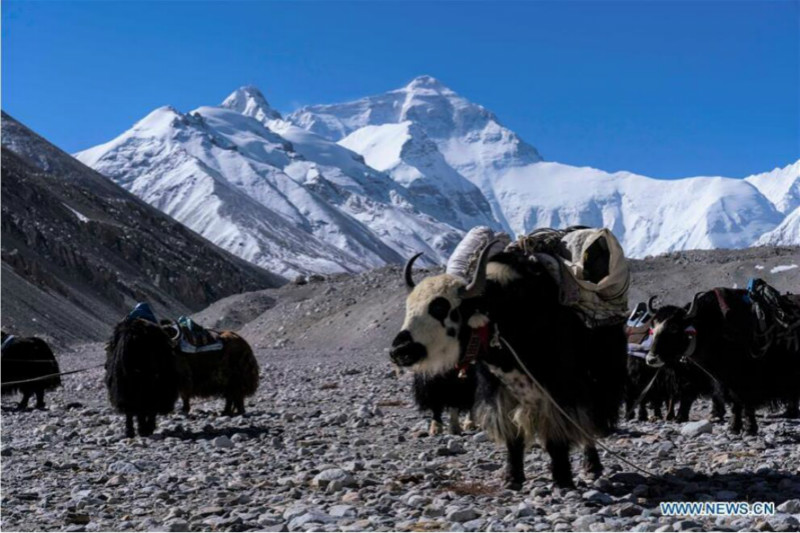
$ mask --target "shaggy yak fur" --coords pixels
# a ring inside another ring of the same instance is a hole
[[[713,394],[716,385],[727,402],[732,404],[732,416],[728,428],[734,433],[740,433],[744,429],[749,435],[757,434],[756,409],[762,406],[796,405],[800,378],[800,354],[781,343],[774,343],[762,357],[754,357],[750,352],[753,330],[753,325],[750,304],[745,301],[746,290],[719,288],[720,294],[730,309],[724,314],[714,290],[698,295],[688,309],[672,306],[665,306],[657,310],[654,320],[654,338],[646,361],[653,366],[665,366],[682,371],[691,368],[690,380],[695,390],[703,394]],[[746,416],[743,424],[742,410]]]
[[[177,351],[178,363],[181,376],[180,393],[183,405],[182,409],[184,413],[190,412],[190,399],[194,397],[221,397],[225,399],[224,415],[245,414],[244,398],[255,394],[259,383],[259,367],[252,350],[248,343],[240,336],[230,331],[219,332],[223,345],[223,350],[194,353],[185,353]]]
[[[59,366],[52,351],[45,341],[36,337],[15,337],[11,342],[2,352],[2,395],[22,392],[22,398],[19,404],[19,409],[26,409],[32,395],[36,395],[36,409],[45,409],[44,392],[48,390],[52,390],[61,385],[60,371]],[[6,384],[20,381],[36,379],[37,381],[18,384]],[[10,336],[2,331],[2,343]],[[46,376],[50,376],[44,379],[39,379]]]
[[[473,429],[474,423],[472,412],[475,402],[475,397],[477,385],[477,372],[473,364],[466,369],[466,374],[464,378],[459,378],[459,371],[455,369],[443,375],[430,376],[423,374],[415,373],[413,386],[415,402],[420,410],[433,412],[429,431],[430,435],[441,434],[443,425],[442,415],[446,407],[449,411],[449,429],[452,434],[460,434],[462,429],[459,419],[460,412],[466,412],[468,417],[463,428],[467,430]]]
[[[525,479],[523,464],[526,447],[537,439],[551,457],[551,471],[554,482],[561,487],[573,487],[569,453],[573,446],[583,446],[586,467],[591,474],[599,475],[603,468],[594,442],[615,428],[623,397],[626,373],[626,338],[623,325],[588,328],[574,312],[559,304],[559,287],[543,266],[520,254],[503,252],[488,260],[488,247],[482,252],[473,280],[468,284],[460,278],[447,274],[429,277],[415,285],[411,277],[411,268],[417,255],[406,264],[405,281],[411,290],[406,303],[406,316],[402,330],[393,341],[391,356],[394,363],[417,372],[438,375],[448,372],[464,358],[472,328],[488,327],[492,338],[496,332],[516,351],[525,366],[541,385],[583,430],[578,429],[560,413],[541,389],[530,380],[503,343],[489,342],[477,356],[479,425],[508,448],[506,482],[508,488],[521,489]]]
[[[134,416],[137,420],[139,436],[149,436],[155,431],[157,415],[171,412],[177,399],[179,379],[177,362],[170,339],[159,325],[142,319],[127,319],[116,325],[113,335],[106,348],[105,381],[111,404],[122,413],[126,415],[126,437],[134,437]]]

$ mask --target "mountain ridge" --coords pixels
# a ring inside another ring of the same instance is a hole
[[[541,226],[593,225],[614,229],[628,254],[637,258],[676,250],[748,247],[780,226],[800,201],[800,162],[742,179],[704,176],[662,181],[626,171],[612,172],[545,161],[537,149],[504,126],[493,112],[466,99],[431,76],[419,76],[400,89],[339,104],[305,106],[284,116],[271,107],[260,89],[247,85],[233,91],[219,106],[205,106],[186,113],[162,107],[113,140],[74,155],[234,254],[289,276],[304,272],[352,272],[398,262],[420,250],[427,264],[444,263],[463,232],[478,224],[520,235]],[[773,235],[778,244],[793,244],[794,231],[780,231]],[[276,232],[295,236],[283,247],[277,246]],[[193,194],[190,180],[208,183]],[[191,207],[173,201],[180,195]],[[257,220],[272,220],[271,224],[259,226]],[[262,207],[248,207],[253,200]]]

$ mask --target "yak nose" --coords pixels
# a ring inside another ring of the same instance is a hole
[[[404,345],[413,342],[413,338],[411,334],[408,330],[402,330],[395,338],[392,343],[392,347],[396,347]]]

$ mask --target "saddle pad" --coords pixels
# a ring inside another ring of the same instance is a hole
[[[220,350],[224,347],[220,336],[217,332],[206,329],[193,321],[189,317],[183,316],[178,319],[178,325],[181,331],[181,337],[179,347],[182,352],[189,353],[207,352]]]

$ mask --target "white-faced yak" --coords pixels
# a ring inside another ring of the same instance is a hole
[[[142,318],[134,318],[128,317],[116,326],[111,339],[106,347],[105,381],[110,402],[117,410],[126,415],[126,436],[130,438],[134,437],[134,417],[136,417],[139,436],[150,436],[156,428],[156,415],[172,412],[178,396],[179,378],[177,360],[170,338],[156,322]]]
[[[756,321],[749,292],[742,289],[717,288],[697,295],[689,307],[663,306],[655,314],[653,341],[647,357],[648,364],[655,367],[693,368],[695,386],[709,395],[715,386],[721,389],[726,401],[732,404],[732,416],[728,428],[734,433],[745,432],[752,435],[757,433],[755,410],[762,406],[796,406],[800,380],[800,321],[789,330],[772,330],[778,334],[765,343],[756,333]],[[743,423],[742,410],[745,416]]]
[[[391,358],[395,364],[434,376],[446,373],[474,356],[478,374],[478,422],[494,439],[505,442],[508,452],[506,486],[520,490],[525,480],[523,463],[526,446],[537,439],[551,457],[551,471],[554,482],[561,487],[574,487],[569,457],[572,446],[583,446],[586,468],[591,475],[599,475],[603,469],[594,442],[614,429],[618,419],[625,385],[626,339],[623,324],[588,328],[572,309],[560,305],[559,286],[543,265],[520,253],[502,252],[489,259],[489,244],[481,253],[473,279],[469,283],[457,276],[446,274],[428,277],[415,285],[410,272],[417,255],[406,264],[404,277],[410,292],[406,304],[406,316],[402,329],[392,343]],[[549,394],[577,425],[568,420],[551,401]],[[519,355],[524,370],[512,354],[509,346]],[[533,375],[544,391],[528,377],[525,370]]]
[[[430,435],[440,434],[443,429],[443,423],[442,414],[446,408],[449,412],[449,429],[451,434],[460,434],[462,430],[459,415],[464,411],[467,415],[463,429],[467,430],[474,429],[474,418],[473,411],[477,386],[477,372],[474,365],[470,365],[461,372],[458,368],[441,375],[430,375],[419,373],[414,374],[413,390],[415,402],[420,410],[432,412],[432,418],[429,430]]]
[[[52,351],[45,341],[36,337],[18,337],[2,332],[2,394],[6,395],[21,392],[23,396],[19,404],[19,409],[27,409],[31,395],[36,395],[36,409],[45,409],[44,395],[45,391],[54,389],[61,385],[60,372],[59,366]]]

